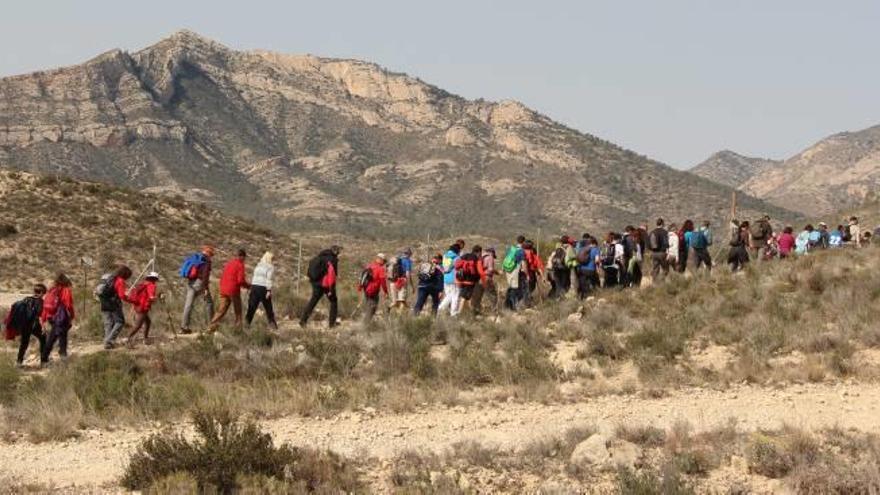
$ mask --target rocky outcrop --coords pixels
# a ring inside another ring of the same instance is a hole
[[[714,154],[690,170],[692,173],[721,184],[737,189],[754,176],[780,165],[782,161],[744,156],[729,150],[724,150]]]

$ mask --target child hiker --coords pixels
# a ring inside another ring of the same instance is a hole
[[[143,328],[144,330],[144,344],[150,345],[149,333],[151,326],[150,310],[154,301],[158,298],[157,293],[157,284],[160,278],[158,273],[153,271],[146,276],[145,280],[136,286],[129,295],[129,300],[133,306],[135,313],[134,327],[128,336],[127,341],[128,345],[132,345],[136,334]]]

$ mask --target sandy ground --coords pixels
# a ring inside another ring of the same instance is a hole
[[[743,386],[724,391],[698,389],[675,392],[664,398],[651,399],[634,396],[606,396],[583,402],[557,405],[489,403],[482,407],[433,407],[407,414],[378,414],[370,410],[346,413],[330,418],[285,418],[264,422],[264,427],[273,433],[278,442],[330,449],[348,456],[369,455],[383,460],[407,450],[442,450],[458,442],[471,440],[515,451],[532,441],[560,435],[572,427],[591,426],[607,431],[624,424],[669,427],[685,419],[698,431],[710,429],[735,417],[741,429],[771,428],[787,424],[809,429],[838,426],[880,433],[880,424],[877,420],[880,385],[840,384],[835,385],[797,385],[780,390]],[[4,466],[3,477],[14,481],[52,484],[59,488],[112,487],[123,471],[128,455],[151,430],[120,430],[111,432],[94,430],[84,432],[80,438],[60,443],[0,443],[0,465]]]

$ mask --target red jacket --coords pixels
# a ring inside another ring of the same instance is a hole
[[[220,295],[228,297],[239,295],[242,288],[249,288],[250,286],[245,277],[245,268],[243,260],[236,257],[231,260],[224,266],[219,285]]]
[[[543,273],[543,263],[540,257],[535,250],[529,249],[524,250],[527,264],[527,270],[529,278],[533,278],[536,273],[540,274]]]
[[[65,307],[71,321],[75,319],[75,310],[71,288],[63,286],[53,286],[49,291],[44,298],[43,310],[40,316],[41,322],[45,323],[48,319],[53,317],[59,303]]]
[[[152,304],[156,299],[156,282],[151,280],[146,280],[133,291],[130,300],[133,305],[136,312],[141,313],[147,313],[150,311]]]
[[[371,270],[371,279],[365,288],[362,289],[367,297],[375,297],[379,295],[380,290],[387,295],[388,293],[388,288],[386,276],[386,271],[384,265],[374,262],[368,265],[367,268]]]

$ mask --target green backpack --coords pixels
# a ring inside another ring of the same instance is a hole
[[[511,273],[516,269],[518,264],[516,259],[520,248],[516,246],[512,246],[508,249],[502,264],[502,270],[507,273]]]

